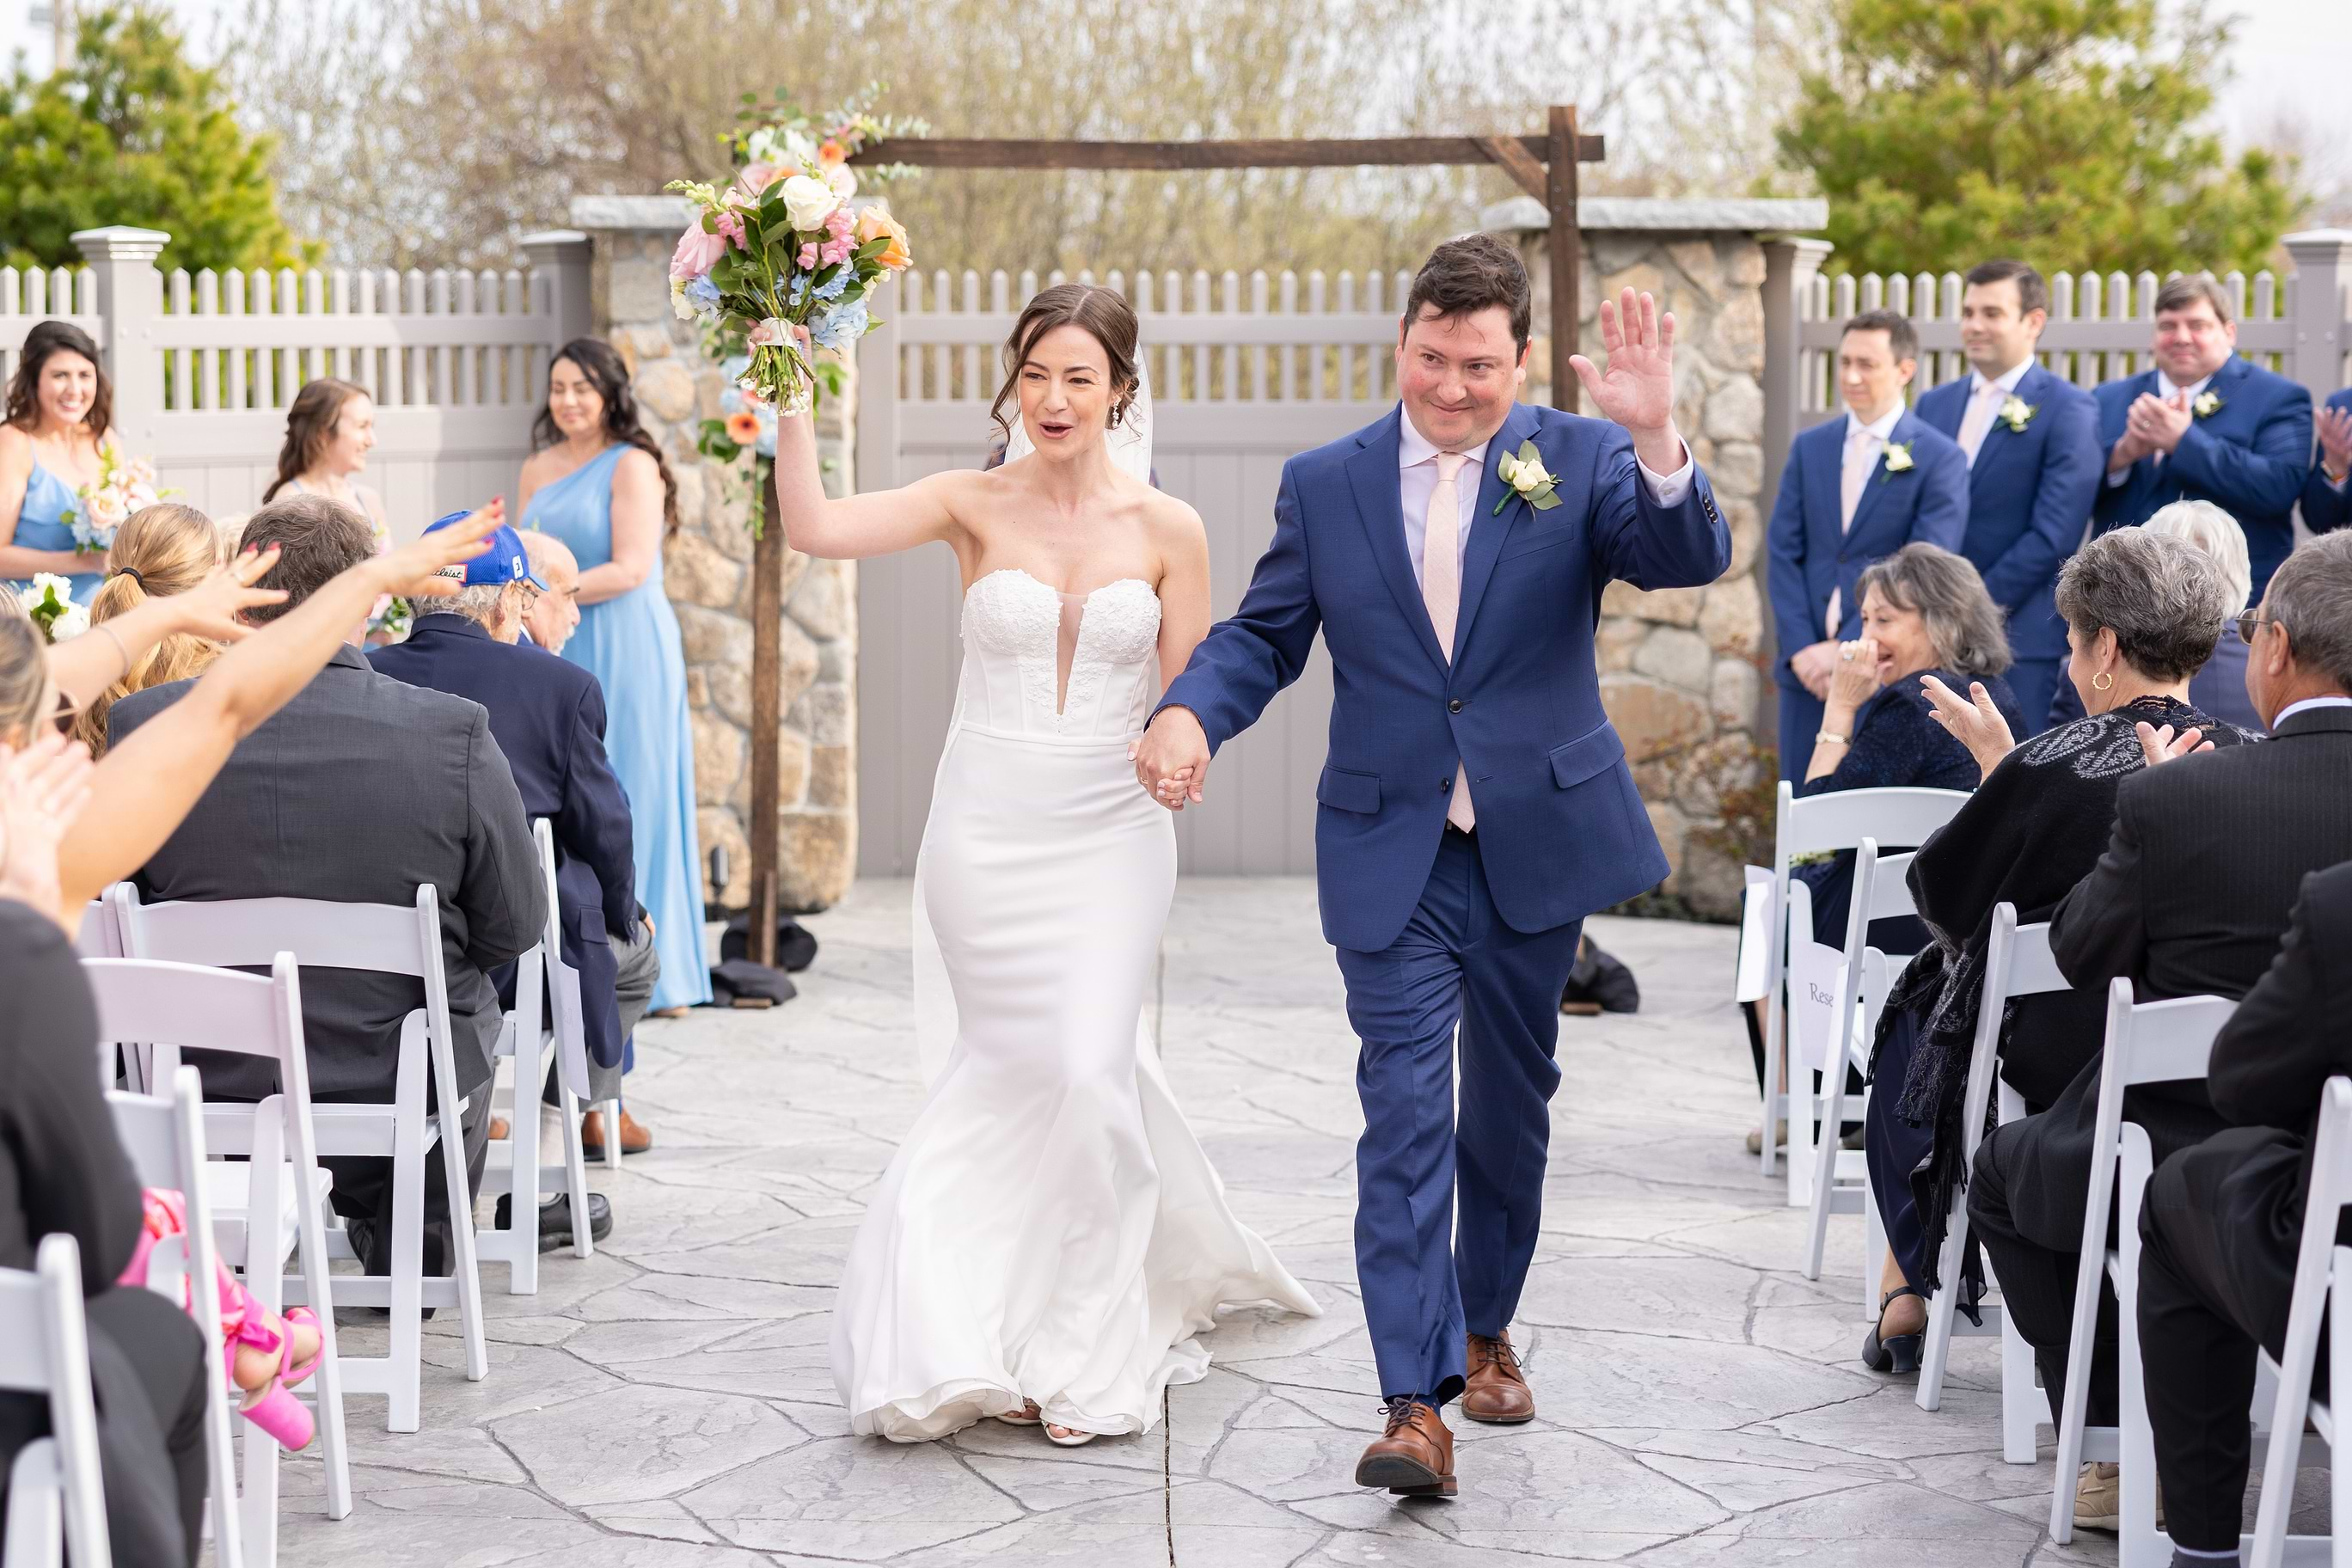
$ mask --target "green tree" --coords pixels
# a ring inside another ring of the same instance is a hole
[[[0,96],[0,258],[15,266],[68,264],[79,258],[68,237],[77,230],[115,224],[162,229],[173,236],[163,266],[215,268],[266,267],[304,259],[280,216],[269,171],[273,141],[244,132],[215,71],[191,65],[177,34],[160,14],[140,8],[107,7],[80,18],[73,58],[49,78],[36,79],[18,67]]]
[[[2157,0],[1840,0],[1832,64],[1803,75],[1798,104],[1778,138],[1783,161],[1811,174],[1828,200],[1835,267],[1887,273],[1959,269],[1990,255],[2015,255],[2051,270],[2256,268],[2298,214],[2290,163],[2267,151],[2248,151],[2232,162],[2201,123],[2212,101],[2228,29],[2193,7],[2160,16]]]

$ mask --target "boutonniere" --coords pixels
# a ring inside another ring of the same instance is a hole
[[[1525,442],[1516,455],[1506,453],[1498,459],[1497,473],[1511,493],[1499,500],[1491,515],[1498,515],[1515,496],[1527,500],[1535,510],[1546,510],[1562,504],[1556,493],[1556,479],[1544,467],[1535,444],[1531,440]]]
[[[2015,434],[2022,434],[2038,410],[2038,405],[2028,405],[2013,393],[2005,398],[1996,416]]]
[[[1883,461],[1884,476],[1892,476],[1911,470],[1916,466],[1912,452],[1914,443],[1890,443],[1884,447]]]
[[[2209,418],[2223,406],[2223,400],[2215,393],[2210,389],[2198,395],[2191,405],[2192,413],[2197,419]]]

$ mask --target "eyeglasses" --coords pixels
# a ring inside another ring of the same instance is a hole
[[[2263,611],[2257,609],[2244,611],[2234,619],[2242,641],[2250,647],[2254,639],[2256,630],[2261,625],[2271,622],[2271,618]]]

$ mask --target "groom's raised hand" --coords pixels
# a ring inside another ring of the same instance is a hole
[[[1149,725],[1143,736],[1129,750],[1139,783],[1160,806],[1180,812],[1187,802],[1201,803],[1211,755],[1205,734],[1192,710],[1172,706],[1160,711]]]
[[[1599,304],[1599,324],[1607,363],[1602,370],[1580,354],[1571,356],[1571,363],[1591,402],[1602,416],[1626,428],[1633,437],[1638,459],[1655,474],[1672,475],[1682,468],[1686,454],[1674,423],[1673,348],[1676,324],[1672,312],[1660,312],[1652,295],[1628,288],[1615,303],[1604,298]]]

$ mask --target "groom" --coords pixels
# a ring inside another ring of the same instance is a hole
[[[1647,589],[1706,584],[1728,566],[1729,533],[1673,421],[1672,320],[1631,290],[1600,310],[1608,369],[1573,363],[1603,422],[1515,403],[1529,347],[1529,279],[1511,246],[1482,234],[1441,245],[1414,280],[1402,313],[1396,363],[1402,406],[1368,428],[1287,462],[1276,504],[1276,532],[1236,615],[1211,630],[1155,713],[1137,752],[1138,779],[1167,806],[1199,801],[1214,749],[1249,725],[1303,668],[1319,626],[1337,677],[1329,754],[1318,788],[1318,877],[1325,934],[1337,949],[1360,1050],[1358,1269],[1388,1421],[1357,1468],[1358,1484],[1417,1494],[1454,1495],[1453,1438],[1439,1410],[1459,1395],[1468,1418],[1509,1425],[1536,1413],[1507,1332],[1538,1238],[1559,1003],[1586,914],[1655,887],[1669,871],[1600,698],[1593,637],[1603,587],[1614,577]],[[1462,1081],[1456,1125],[1454,1068],[1457,1024]]]

